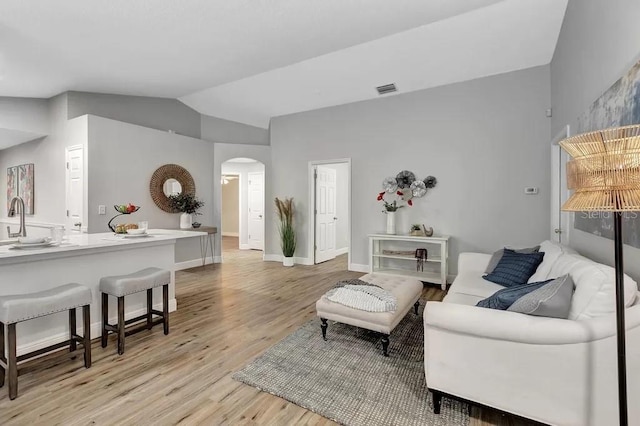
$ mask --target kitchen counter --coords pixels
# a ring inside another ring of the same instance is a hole
[[[173,242],[177,239],[201,236],[206,236],[208,232],[150,229],[147,237],[139,237],[129,238],[111,233],[79,234],[66,237],[61,244],[47,247],[23,249],[14,248],[10,245],[0,245],[0,265],[30,262],[37,260],[71,257],[117,250],[124,250]]]
[[[13,248],[9,245],[0,245],[0,295],[21,294],[41,291],[69,283],[78,283],[89,287],[92,292],[91,317],[91,338],[99,337],[101,328],[101,308],[99,286],[100,277],[127,274],[149,267],[158,267],[171,271],[171,282],[169,288],[169,311],[177,310],[175,295],[175,244],[177,239],[207,236],[207,232],[164,230],[149,230],[149,237],[127,238],[110,233],[72,235],[57,246],[33,249]],[[65,311],[45,317],[38,318],[18,324],[18,354],[35,350],[66,339],[68,335],[68,316]],[[125,319],[138,316],[146,312],[146,294],[143,292],[127,296],[125,302]],[[161,290],[154,290],[153,303],[154,309],[161,310],[162,300]],[[116,321],[116,303],[111,303],[109,315],[111,323]],[[80,321],[77,328],[83,333]],[[114,345],[111,336],[109,344]]]

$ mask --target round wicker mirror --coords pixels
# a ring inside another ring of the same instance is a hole
[[[165,184],[168,180],[173,179],[178,182],[181,189],[181,193],[191,194],[195,194],[195,183],[190,173],[184,168],[175,164],[167,164],[158,168],[153,174],[150,183],[150,194],[155,204],[164,211],[171,213],[179,213],[179,211],[172,209],[168,197],[165,193]]]

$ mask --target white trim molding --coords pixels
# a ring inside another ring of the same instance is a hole
[[[202,266],[202,258],[199,258],[180,262],[176,262],[174,265],[174,270],[178,271],[181,270],[188,269],[200,266]],[[212,258],[211,256],[207,256],[205,260],[205,265],[216,263],[221,263],[222,261],[221,256],[216,256]]]
[[[369,265],[361,264],[349,263],[348,266],[348,270],[358,272],[369,273],[370,268]]]
[[[349,247],[342,247],[344,248],[336,249],[335,252],[336,256],[339,256],[344,254],[348,254],[349,252]]]

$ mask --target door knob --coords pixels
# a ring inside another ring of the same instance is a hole
[[[264,216],[260,215],[257,217],[261,218]]]
[[[337,217],[333,217],[334,222],[335,221],[339,219]]]
[[[562,232],[563,231],[559,228],[555,228],[554,231],[556,234],[561,234]]]

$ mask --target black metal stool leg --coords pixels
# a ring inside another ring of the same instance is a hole
[[[74,308],[68,310],[69,316],[70,333],[70,337],[69,348],[70,352],[74,352],[77,348],[77,343],[74,336],[77,335],[76,309]]]
[[[147,290],[147,329],[151,331],[153,324],[152,318],[153,314],[152,312],[153,306],[153,289],[151,288]]]
[[[121,355],[125,352],[125,330],[124,307],[124,296],[117,297],[118,311],[118,323],[117,327],[118,333],[118,354]]]
[[[5,324],[0,322],[0,359],[6,364],[5,351]],[[0,387],[4,387],[5,377],[5,368],[0,364]]]
[[[11,401],[17,397],[18,389],[18,378],[17,359],[16,336],[16,323],[8,324],[8,362],[9,388],[9,397]]]
[[[108,294],[102,292],[102,326],[101,345],[104,349],[107,345],[108,331],[106,327],[108,323],[108,313],[109,309],[108,305]]]
[[[91,356],[91,332],[90,309],[90,305],[84,305],[83,308],[83,335],[84,357],[84,363],[86,368],[90,368],[92,363]]]
[[[416,301],[414,305],[414,311],[416,315],[418,315],[419,303],[419,301]]]
[[[168,292],[169,288],[168,284],[164,284],[162,288],[163,296],[163,325],[164,333],[166,336],[169,332],[169,303]]]

